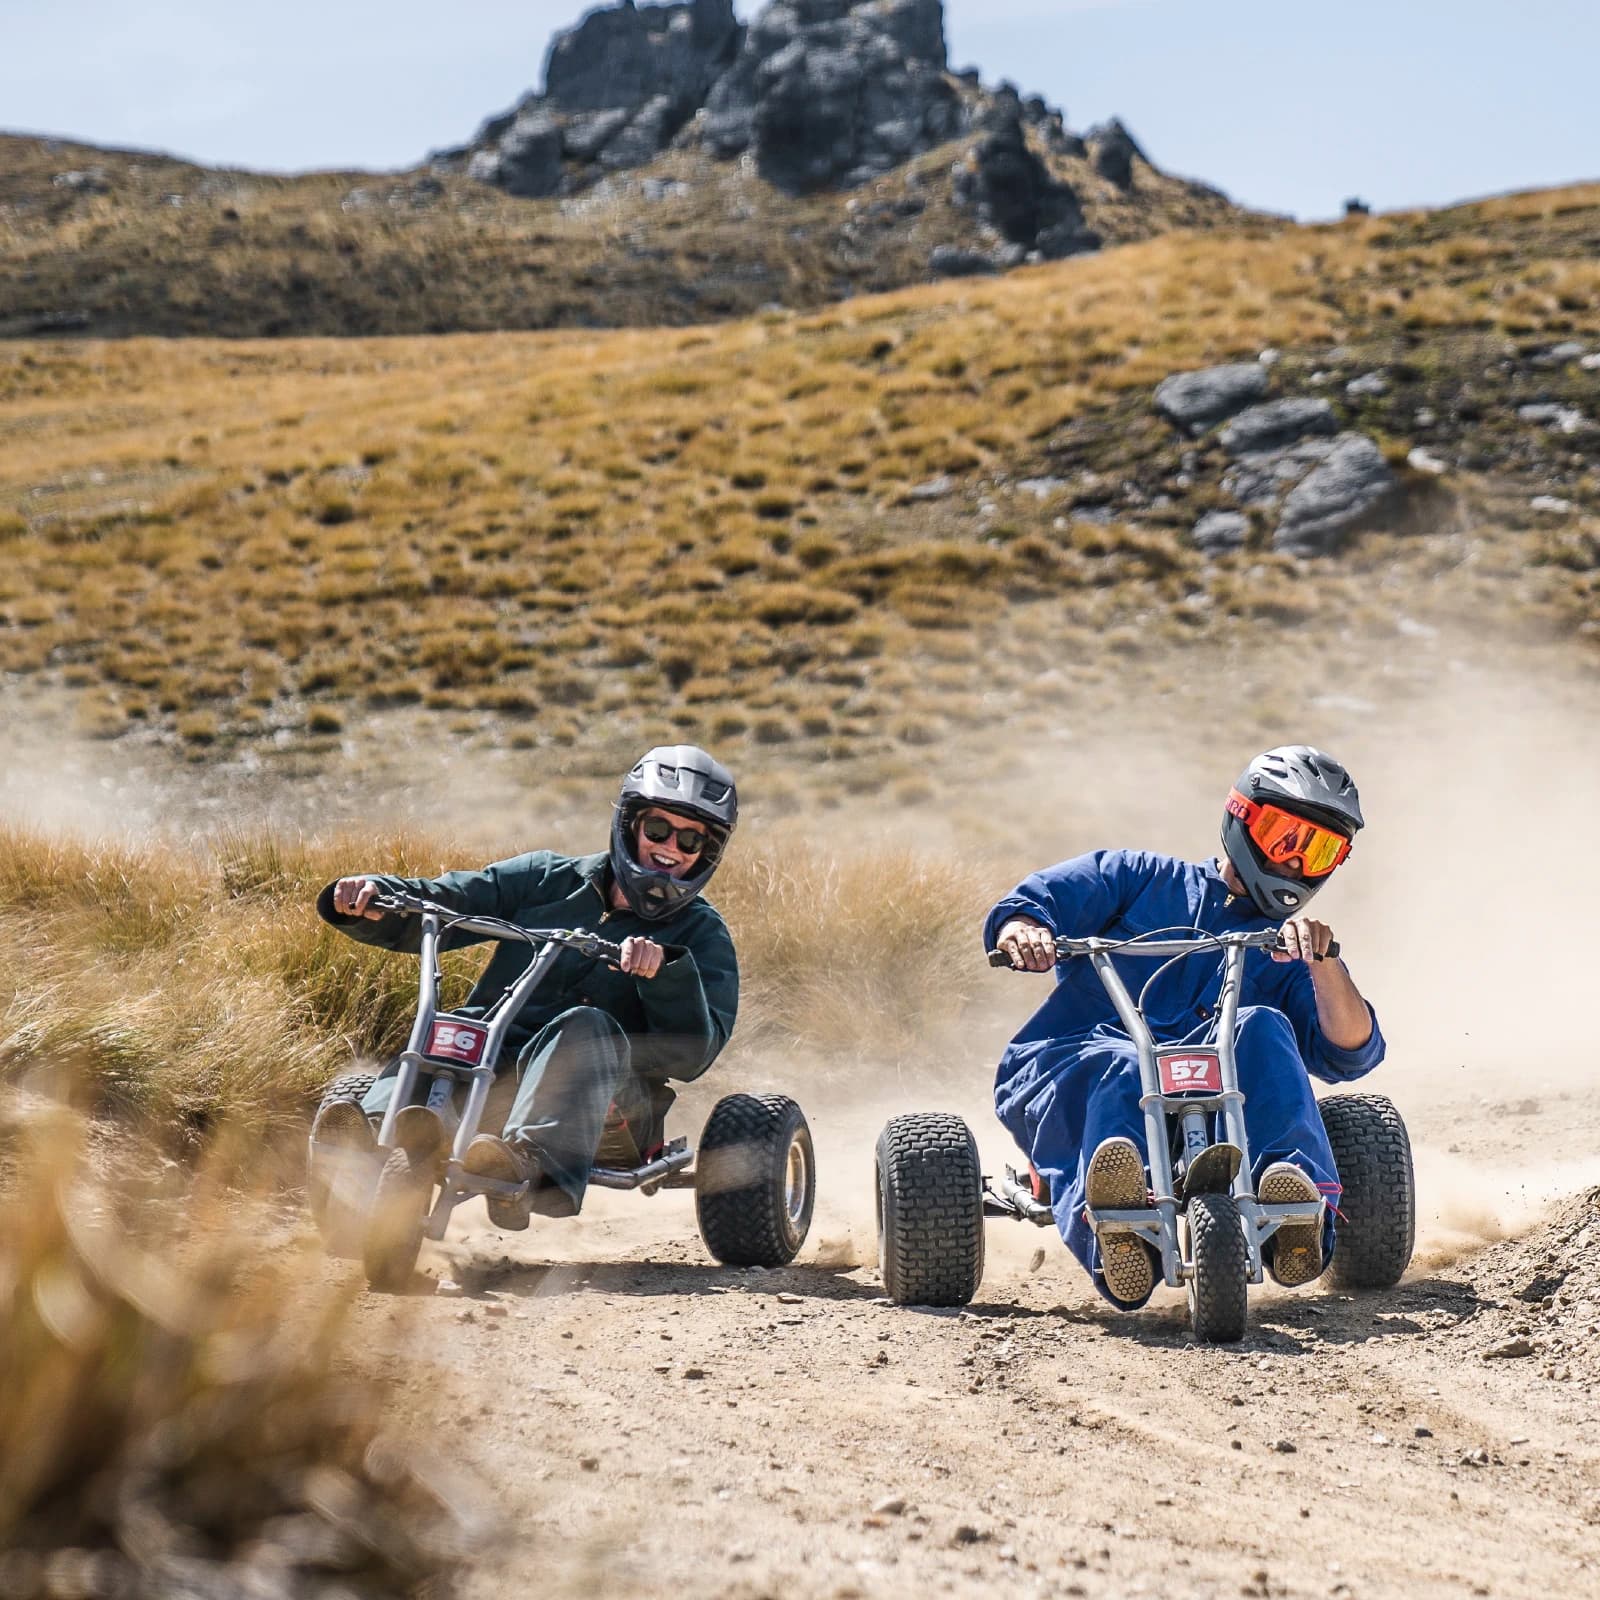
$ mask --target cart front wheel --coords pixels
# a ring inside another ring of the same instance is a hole
[[[379,1176],[363,1242],[362,1259],[369,1286],[375,1291],[397,1293],[409,1287],[417,1261],[432,1192],[432,1160],[415,1161],[409,1152],[401,1148],[390,1151]]]
[[[1203,1193],[1188,1203],[1187,1215],[1192,1251],[1193,1274],[1187,1287],[1192,1330],[1202,1343],[1233,1343],[1243,1338],[1248,1322],[1249,1253],[1239,1210],[1232,1196]]]

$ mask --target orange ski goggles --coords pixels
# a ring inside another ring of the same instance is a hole
[[[1225,809],[1244,823],[1249,836],[1270,864],[1297,869],[1303,878],[1320,878],[1330,873],[1345,860],[1351,849],[1352,839],[1273,805],[1252,802],[1235,790],[1230,790]]]

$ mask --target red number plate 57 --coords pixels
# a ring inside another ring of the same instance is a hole
[[[1201,1094],[1220,1094],[1222,1090],[1220,1055],[1215,1049],[1185,1049],[1159,1054],[1158,1059],[1160,1090],[1165,1095],[1192,1093]]]
[[[488,1029],[449,1020],[439,1020],[434,1022],[425,1054],[429,1056],[459,1061],[474,1066],[480,1064],[488,1036]]]

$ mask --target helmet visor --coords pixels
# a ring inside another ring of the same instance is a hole
[[[1351,838],[1274,805],[1252,802],[1235,790],[1230,790],[1226,809],[1244,823],[1251,839],[1269,864],[1297,871],[1302,878],[1313,879],[1325,877],[1344,861],[1351,848]]]

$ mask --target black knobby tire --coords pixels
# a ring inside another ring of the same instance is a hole
[[[336,1255],[349,1253],[346,1241],[352,1219],[343,1214],[336,1216],[330,1214],[329,1195],[312,1168],[308,1151],[307,1190],[308,1207],[325,1241]],[[331,1081],[324,1090],[319,1102],[318,1110],[335,1103],[344,1102],[360,1105],[376,1082],[376,1075],[369,1073],[347,1073]]]
[[[816,1188],[814,1148],[809,1126],[798,1104],[787,1096],[738,1094],[725,1097],[714,1106],[704,1130],[698,1153],[695,1183],[697,1222],[706,1248],[717,1261],[732,1266],[782,1267],[792,1261],[806,1240],[814,1208]]]
[[[1409,1136],[1399,1112],[1386,1097],[1369,1094],[1329,1096],[1318,1103],[1343,1192],[1335,1219],[1335,1248],[1325,1277],[1333,1288],[1378,1289],[1395,1286],[1411,1261],[1415,1238],[1416,1210],[1415,1181]]]
[[[377,1082],[377,1076],[371,1073],[355,1072],[341,1075],[328,1084],[319,1100],[319,1108],[340,1101],[348,1101],[359,1105]]]
[[[363,1239],[362,1260],[369,1287],[380,1292],[400,1292],[409,1287],[420,1250],[422,1236],[432,1194],[432,1160],[416,1162],[405,1149],[393,1149],[386,1158],[378,1180]]]
[[[969,1304],[978,1289],[984,1266],[983,1178],[976,1144],[964,1119],[951,1113],[914,1113],[890,1119],[875,1148],[879,1262],[886,1294],[896,1304],[953,1306]]]
[[[1248,1325],[1249,1252],[1237,1203],[1227,1194],[1202,1194],[1190,1201],[1187,1210],[1194,1273],[1188,1291],[1191,1324],[1196,1338],[1204,1343],[1231,1343],[1242,1339]]]

